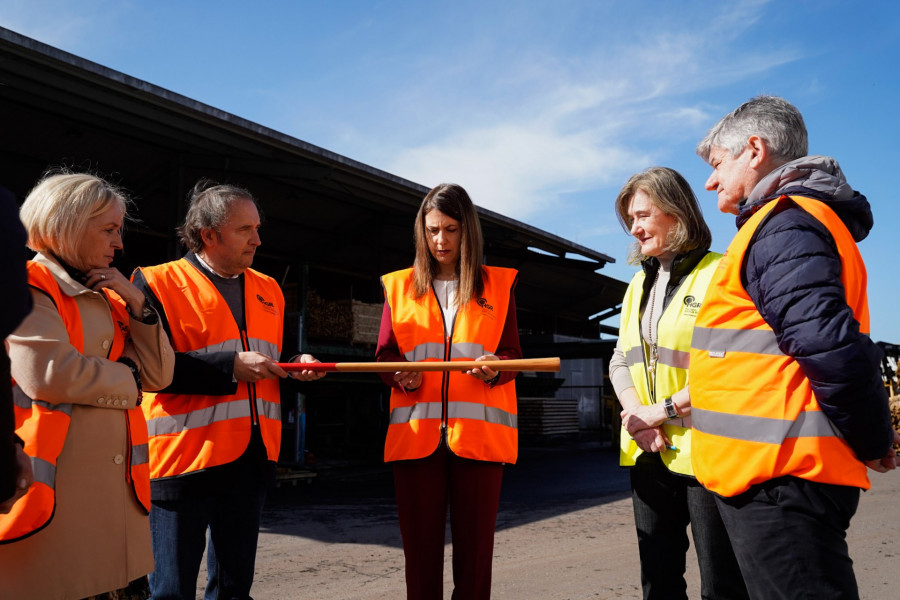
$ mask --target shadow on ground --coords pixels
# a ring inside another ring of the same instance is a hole
[[[309,483],[275,488],[270,494],[263,516],[262,530],[266,533],[308,538],[327,543],[350,543],[400,546],[390,467],[385,465],[328,467],[324,464]],[[572,440],[521,446],[518,463],[505,469],[497,530],[510,528],[622,499],[630,494],[627,471],[618,467],[618,451],[607,444]]]

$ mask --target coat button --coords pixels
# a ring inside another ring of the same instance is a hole
[[[99,397],[97,401],[98,404],[103,404],[105,400],[103,397]]]
[[[102,344],[101,344],[103,349],[105,350],[109,348],[110,344],[110,341],[108,340],[103,340]]]
[[[114,457],[114,463],[118,465],[123,463],[124,461],[124,457],[120,454],[119,454]]]

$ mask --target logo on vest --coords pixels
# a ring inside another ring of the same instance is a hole
[[[486,298],[481,297],[476,300],[477,305],[482,309],[482,315],[491,319],[495,319],[495,315],[493,313],[494,309],[492,305],[487,302]]]
[[[264,310],[272,314],[277,314],[274,303],[267,301],[258,293],[255,298],[264,306]]]
[[[691,317],[696,317],[702,304],[695,296],[691,295],[686,295],[683,301],[684,307],[684,315]]]

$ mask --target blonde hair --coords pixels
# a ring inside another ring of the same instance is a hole
[[[712,235],[703,217],[701,208],[688,182],[675,170],[665,167],[653,167],[632,176],[623,187],[616,200],[616,214],[623,227],[629,234],[632,226],[632,220],[627,211],[632,199],[638,191],[644,191],[659,210],[674,217],[676,222],[666,238],[666,249],[677,254],[684,254],[697,248],[707,249],[711,246]],[[640,244],[636,242],[631,246],[627,262],[631,264],[638,264],[649,257],[640,253]]]
[[[85,232],[90,219],[104,212],[117,202],[126,212],[130,201],[121,190],[99,177],[93,175],[57,171],[42,178],[28,195],[20,210],[20,218],[26,229],[28,236],[27,246],[35,251],[51,253],[77,268],[79,262],[77,254],[78,242]]]

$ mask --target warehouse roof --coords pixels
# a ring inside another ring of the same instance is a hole
[[[128,233],[126,261],[132,265],[161,262],[181,254],[173,229],[184,215],[186,193],[200,176],[232,182],[250,189],[259,199],[267,220],[256,266],[285,282],[294,267],[324,269],[356,279],[376,281],[378,274],[409,265],[412,258],[412,221],[426,187],[20,35],[0,27],[0,120],[4,141],[0,150],[0,182],[22,198],[48,166],[63,165],[94,170],[115,180],[135,195],[140,223]],[[619,305],[626,284],[596,272],[614,258],[484,208],[479,208],[486,242],[487,263],[520,269],[517,299],[521,310],[552,315],[555,320],[587,322],[589,316]]]

